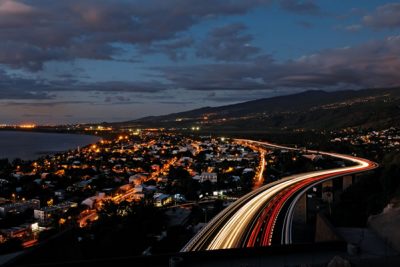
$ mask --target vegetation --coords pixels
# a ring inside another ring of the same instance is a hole
[[[118,205],[111,201],[106,201],[99,212],[99,219],[90,225],[89,229],[86,229],[80,233],[79,230],[77,234],[81,239],[80,245],[85,253],[84,258],[98,258],[140,254],[155,240],[155,237],[165,230],[166,218],[162,210],[155,208],[152,204],[148,204],[144,201],[139,203],[131,202],[133,203],[123,202]]]
[[[128,122],[113,124],[117,126],[128,125],[146,127],[185,127],[190,129],[193,125],[199,125],[204,132],[217,131],[233,132],[254,131],[273,131],[291,129],[337,129],[345,127],[361,127],[366,128],[371,127],[380,128],[394,126],[399,126],[400,112],[399,113],[400,96],[398,88],[390,89],[376,89],[353,91],[340,91],[332,93],[321,91],[309,91],[297,94],[256,100],[232,105],[217,107],[208,107],[164,116],[150,117]]]
[[[368,216],[380,213],[383,209],[393,198],[400,197],[400,154],[394,151],[384,155],[380,162],[380,168],[372,174],[362,176],[360,180],[347,189],[341,196],[340,201],[335,204],[332,208],[332,215],[331,217],[334,223],[339,226],[348,226],[361,227],[366,226]]]

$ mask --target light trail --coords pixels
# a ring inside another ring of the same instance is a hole
[[[291,243],[291,229],[295,204],[299,199],[298,195],[294,198],[291,198],[297,194],[303,193],[312,186],[334,178],[363,172],[374,169],[378,166],[376,163],[364,159],[351,156],[334,153],[320,152],[309,150],[310,153],[317,153],[353,162],[354,166],[317,171],[289,176],[278,181],[263,186],[249,193],[235,202],[220,213],[203,228],[181,251],[211,250],[250,247],[260,245],[267,246],[271,244],[276,222],[279,216],[285,216],[284,224],[282,228],[282,242],[286,244]],[[293,150],[300,150],[298,149],[245,139],[236,139],[237,142],[249,145],[257,145],[263,147]],[[281,214],[284,206],[288,204],[290,205],[285,214]],[[288,199],[293,199],[290,204]]]

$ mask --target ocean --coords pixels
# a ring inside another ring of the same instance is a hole
[[[94,136],[71,134],[45,133],[10,131],[0,131],[0,159],[4,158],[8,158],[10,161],[16,158],[20,158],[26,160],[33,160],[41,156],[49,154],[53,154],[71,149],[75,149],[79,146],[83,146],[100,141],[99,137]]]

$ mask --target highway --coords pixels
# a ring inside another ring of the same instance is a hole
[[[184,252],[191,251],[224,249],[248,247],[263,246],[271,246],[273,239],[273,235],[278,235],[281,244],[288,244],[292,243],[292,224],[295,205],[301,196],[310,188],[322,182],[342,176],[355,174],[365,172],[377,168],[377,164],[368,160],[351,156],[334,153],[323,152],[308,150],[308,153],[315,153],[353,162],[354,166],[331,169],[298,174],[283,178],[278,181],[265,185],[247,194],[233,203],[215,217],[189,241],[181,251]],[[275,149],[298,150],[298,149],[262,142],[244,139],[236,139],[235,141],[239,143],[258,146],[271,149]],[[279,227],[275,227],[278,220],[283,222]]]

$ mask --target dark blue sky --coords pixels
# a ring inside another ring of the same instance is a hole
[[[146,116],[181,111],[199,107],[221,105],[308,90],[338,90],[396,86],[400,84],[400,2],[379,0],[349,0],[345,1],[311,0],[124,0],[57,0],[0,0],[0,123],[18,123],[22,122],[53,123],[120,121]]]

